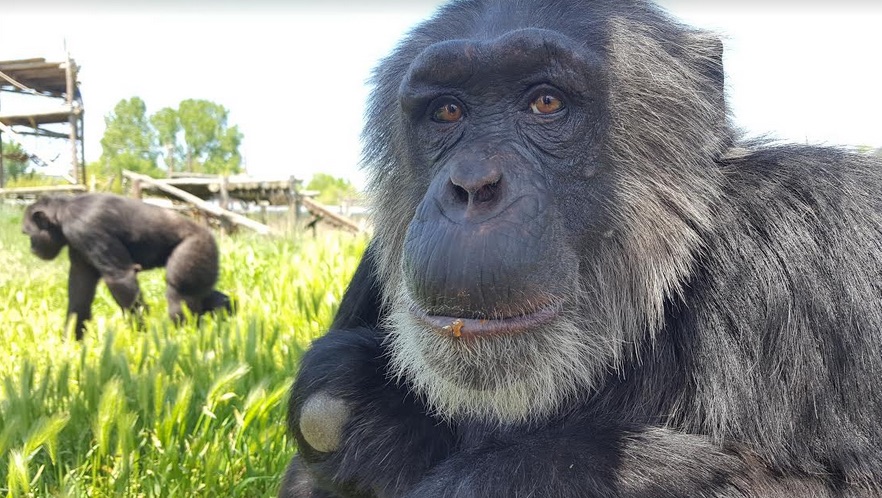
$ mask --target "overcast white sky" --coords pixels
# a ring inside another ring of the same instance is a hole
[[[224,105],[245,136],[241,150],[250,174],[285,177],[292,175],[307,179],[317,171],[351,178],[360,185],[363,177],[357,170],[360,151],[359,135],[370,70],[412,24],[431,14],[440,2],[416,1],[292,3],[286,6],[261,0],[250,2],[137,4],[125,7],[96,3],[74,10],[70,3],[18,2],[8,5],[0,0],[0,60],[37,57],[62,61],[65,42],[79,65],[86,118],[86,161],[98,159],[105,117],[119,100],[139,95],[147,104],[149,113],[187,98],[204,98]],[[715,29],[724,36],[728,92],[736,123],[755,135],[766,134],[783,139],[843,145],[882,146],[882,3],[832,2],[826,8],[798,3],[728,2],[730,6],[692,0],[666,0],[661,3],[677,16],[695,25]],[[2,113],[17,110],[5,95],[0,101]]]

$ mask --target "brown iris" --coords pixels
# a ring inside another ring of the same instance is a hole
[[[440,122],[455,122],[461,120],[463,115],[462,107],[455,103],[447,103],[442,105],[435,110],[433,114],[433,119]]]
[[[535,114],[551,114],[561,110],[564,106],[563,101],[554,95],[548,94],[542,94],[530,103],[530,110]]]

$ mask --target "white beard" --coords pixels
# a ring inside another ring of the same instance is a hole
[[[583,399],[598,388],[604,374],[620,355],[621,341],[599,332],[606,330],[585,322],[585,318],[562,314],[540,329],[522,333],[481,338],[458,338],[442,336],[425,325],[409,312],[405,295],[394,297],[393,311],[388,321],[391,374],[398,380],[406,382],[423,397],[435,414],[447,419],[472,419],[501,424],[537,422],[547,418],[568,400]]]

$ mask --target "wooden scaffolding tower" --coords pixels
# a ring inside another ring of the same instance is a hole
[[[48,62],[42,58],[0,61],[0,149],[4,139],[15,141],[25,149],[28,159],[43,167],[49,163],[33,151],[28,151],[21,136],[30,135],[70,141],[70,168],[66,177],[72,184],[85,184],[85,169],[83,135],[83,108],[77,78],[79,68],[69,55],[64,62]],[[43,101],[49,105],[40,105],[40,111],[29,112],[3,113],[2,98],[3,93],[29,94],[28,101]],[[6,180],[2,154],[0,154],[0,188],[4,187]]]

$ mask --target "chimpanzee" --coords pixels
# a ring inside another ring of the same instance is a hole
[[[306,353],[292,391],[288,422],[299,449],[282,483],[282,497],[882,497],[882,163],[842,149],[742,139],[731,123],[726,108],[721,42],[712,34],[684,25],[644,0],[463,0],[452,2],[413,30],[375,72],[364,134],[376,233],[329,332]]]
[[[69,246],[70,268],[68,286],[68,317],[75,315],[75,337],[82,340],[86,321],[91,318],[91,306],[99,279],[103,279],[116,302],[126,311],[135,311],[143,305],[137,280],[138,271],[166,266],[168,313],[178,323],[183,317],[182,303],[186,303],[191,312],[198,314],[221,309],[232,312],[229,296],[213,289],[218,277],[218,249],[211,232],[193,221],[166,209],[116,195],[95,193],[72,196],[44,196],[26,208],[23,223],[23,232],[30,237],[31,251],[44,260],[54,259],[65,245]]]

